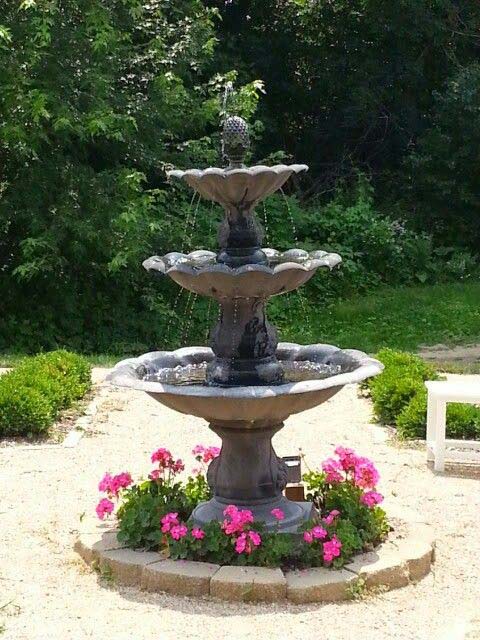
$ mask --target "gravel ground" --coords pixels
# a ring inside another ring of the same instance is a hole
[[[426,468],[424,451],[389,444],[387,431],[371,424],[371,410],[368,400],[358,397],[355,387],[347,387],[325,405],[288,420],[286,428],[274,438],[279,455],[293,454],[301,446],[311,466],[316,466],[339,443],[350,446],[375,460],[382,475],[380,489],[385,493],[387,509],[407,508],[435,528],[437,540],[437,560],[432,574],[416,585],[350,603],[318,605],[242,605],[145,593],[108,584],[84,566],[72,550],[81,512],[92,513],[97,496],[96,485],[105,470],[145,473],[149,468],[148,456],[155,447],[166,446],[175,454],[190,459],[189,450],[197,443],[215,444],[216,438],[201,420],[174,413],[140,393],[131,391],[112,391],[105,400],[90,433],[72,450],[53,445],[35,446],[17,445],[0,450],[0,638],[11,640],[66,640],[103,639],[116,640],[177,639],[215,640],[227,636],[234,639],[310,640],[324,638],[331,640],[453,640],[464,638],[468,621],[477,614],[480,597],[480,480],[448,476],[435,476]]]

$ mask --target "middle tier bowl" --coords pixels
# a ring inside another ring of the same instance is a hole
[[[310,252],[299,249],[291,249],[282,253],[270,248],[262,249],[268,260],[268,265],[247,265],[235,268],[216,262],[217,254],[210,251],[199,250],[188,254],[173,252],[161,257],[154,256],[144,261],[143,265],[146,270],[161,275],[166,274],[184,288],[194,293],[219,299],[226,298],[264,298],[295,290],[310,279],[319,267],[326,267],[331,269],[341,262],[341,257],[337,254],[319,250]]]

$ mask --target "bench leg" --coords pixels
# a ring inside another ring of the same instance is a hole
[[[435,454],[436,439],[437,403],[430,393],[428,394],[427,415],[426,440],[427,458],[427,462],[434,460]]]
[[[438,401],[436,411],[435,442],[435,453],[434,470],[442,472],[445,470],[445,450],[446,428],[446,401]]]

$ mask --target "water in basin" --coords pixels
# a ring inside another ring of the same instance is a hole
[[[208,361],[198,363],[182,365],[171,367],[161,368],[154,372],[144,371],[138,371],[144,381],[178,385],[190,385],[194,384],[207,385],[206,376]],[[317,380],[327,378],[342,373],[342,366],[338,364],[326,364],[303,360],[297,361],[281,361],[280,363],[284,371],[284,378],[283,383],[291,383],[309,380]]]

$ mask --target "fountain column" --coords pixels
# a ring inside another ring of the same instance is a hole
[[[211,334],[211,346],[216,358],[209,364],[207,371],[207,379],[210,384],[228,386],[263,385],[282,383],[283,371],[275,355],[278,342],[276,329],[268,322],[265,312],[265,300],[257,298],[238,298],[220,300],[221,310],[219,320]]]
[[[266,523],[267,528],[274,528],[279,525],[270,512],[275,508],[281,509],[285,516],[279,527],[284,531],[295,530],[299,523],[309,518],[312,511],[312,503],[298,503],[287,500],[283,495],[287,480],[288,471],[285,463],[274,451],[271,440],[275,433],[284,427],[283,423],[274,424],[267,421],[250,423],[229,421],[222,423],[218,422],[210,423],[210,428],[223,440],[220,456],[211,462],[208,470],[207,479],[214,495],[213,499],[198,506],[193,513],[193,520],[200,525],[204,525],[213,519],[223,520],[223,512],[228,505],[234,504],[240,508],[246,508],[252,511],[256,520]]]

